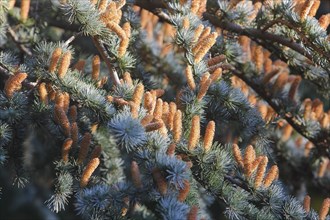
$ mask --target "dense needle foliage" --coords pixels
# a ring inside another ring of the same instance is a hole
[[[0,0],[0,220],[47,219],[145,219],[192,220],[199,219],[322,220],[329,219],[330,198],[330,112],[329,108],[330,86],[330,36],[327,31],[330,24],[330,1],[317,0],[53,0]]]

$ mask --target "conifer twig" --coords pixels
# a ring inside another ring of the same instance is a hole
[[[286,26],[290,29],[295,31],[299,36],[305,44],[306,44],[315,51],[321,55],[327,58],[328,59],[330,59],[330,54],[328,53],[327,53],[320,48],[313,44],[313,42],[308,39],[305,34],[300,31],[296,26],[292,24],[287,21],[280,19],[276,19],[269,24],[263,29],[261,30],[265,31],[265,28],[269,28],[270,24],[271,26],[276,20],[276,23],[281,24]]]
[[[144,9],[149,11],[160,18],[161,21],[164,21],[168,23],[172,23],[170,18],[168,14],[165,13],[162,9],[166,8],[166,3],[165,5],[163,1],[160,0],[158,1],[140,0],[136,0],[138,1],[135,1],[135,5],[136,5]]]
[[[221,21],[215,16],[209,13],[205,13],[202,15],[214,25],[214,26],[219,27],[228,31],[242,35],[246,35],[252,39],[256,38],[281,44],[290,48],[303,55],[312,61],[313,59],[312,55],[308,54],[306,50],[298,44],[291,40],[278,35],[267,32],[265,32],[262,30],[250,28],[242,28],[240,25],[223,20]],[[158,3],[154,3],[155,1],[140,0],[135,3],[142,8],[151,12],[158,16],[160,15],[154,12],[154,8],[165,8],[164,4]],[[165,20],[169,23],[172,22],[169,20]]]
[[[105,62],[108,68],[110,77],[115,85],[119,85],[121,84],[117,73],[115,69],[112,66],[112,65],[107,57],[107,56],[104,51],[105,51],[102,45],[97,37],[93,37],[92,39],[94,44],[98,50],[101,56]]]
[[[243,73],[238,70],[234,68],[231,68],[232,73],[238,77],[242,80],[248,85],[263,99],[280,115],[299,133],[304,137],[313,143],[317,148],[320,155],[324,155],[330,158],[330,152],[327,151],[329,143],[330,143],[330,136],[325,133],[327,132],[322,132],[322,131],[318,134],[312,137],[306,134],[305,129],[301,127],[299,123],[297,123],[297,119],[294,114],[287,112],[283,115],[283,110],[281,106],[276,102],[272,100],[272,96],[269,92],[265,90],[265,88],[253,81],[248,79]]]
[[[242,35],[246,35],[252,39],[258,38],[256,39],[261,39],[266,41],[270,41],[284,45],[301,54],[311,60],[313,60],[313,59],[312,55],[308,54],[306,50],[298,44],[293,41],[289,39],[287,39],[282,36],[281,36],[260,30],[251,28],[244,28],[237,24],[229,22],[224,20],[220,21],[218,18],[213,15],[208,13],[204,13],[204,17],[208,19],[214,26],[219,27],[228,31]]]
[[[78,32],[77,34],[73,35],[68,39],[65,41],[64,45],[68,46],[68,45],[74,41],[78,36],[82,35],[83,32]]]
[[[30,56],[32,56],[32,51],[31,53],[30,49],[25,46],[20,42],[19,41],[19,40],[14,30],[10,27],[8,27],[8,33],[11,38],[16,45],[19,49],[22,52]]]

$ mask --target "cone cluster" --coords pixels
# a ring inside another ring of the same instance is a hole
[[[278,169],[277,165],[273,165],[268,171],[266,174],[268,160],[267,156],[260,156],[256,157],[256,153],[252,145],[248,146],[245,151],[244,158],[243,157],[239,148],[237,144],[233,144],[233,154],[236,161],[239,167],[241,167],[244,171],[245,176],[250,179],[254,179],[254,187],[258,189],[259,187],[263,187],[267,188],[268,187],[272,184],[274,180],[278,178]]]

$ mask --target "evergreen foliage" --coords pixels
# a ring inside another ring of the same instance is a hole
[[[330,112],[329,108],[330,84],[330,5],[328,1],[311,0],[47,0],[0,0],[0,219],[182,219],[258,219],[262,220],[281,219],[329,220],[330,146]]]

